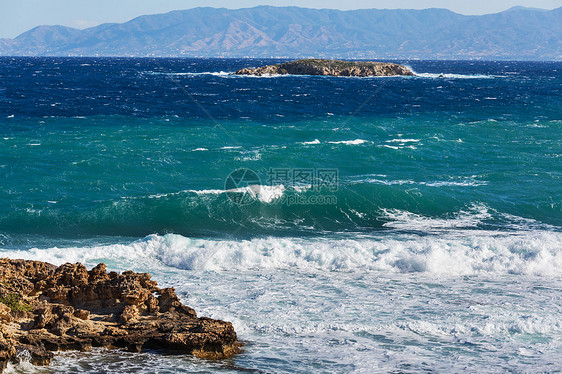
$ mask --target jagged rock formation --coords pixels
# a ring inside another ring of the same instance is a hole
[[[297,75],[347,76],[363,77],[376,76],[393,76],[397,75],[408,76],[414,75],[412,71],[404,66],[392,63],[355,61],[357,62],[335,60],[315,59],[303,59],[275,65],[271,65],[255,68],[247,68],[237,71],[235,75],[253,75],[257,76],[270,75],[284,75],[288,74]]]
[[[145,348],[162,349],[170,352],[192,354],[200,358],[219,359],[229,357],[239,352],[241,346],[231,323],[197,316],[194,310],[182,304],[172,288],[160,289],[148,274],[141,274],[128,271],[119,274],[115,272],[108,273],[103,263],[88,271],[82,264],[65,264],[59,267],[39,261],[0,259],[0,373],[9,361],[16,362],[19,354],[25,351],[30,353],[32,363],[39,365],[48,365],[53,357],[53,351],[66,350],[87,350],[92,347],[122,348],[138,352]]]

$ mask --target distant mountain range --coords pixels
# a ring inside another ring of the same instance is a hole
[[[442,9],[412,10],[360,10],[346,11],[289,7],[260,6],[253,8],[236,10],[209,8],[199,8],[139,17],[122,24],[105,24],[82,30],[60,26],[39,26],[12,39],[0,39],[0,55],[39,56],[174,56],[197,57],[291,57],[410,59],[485,59],[562,60],[562,7],[551,11],[518,7],[500,13],[478,16],[469,16]]]

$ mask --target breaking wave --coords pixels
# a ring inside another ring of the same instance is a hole
[[[270,237],[239,240],[195,239],[173,234],[163,235],[151,235],[128,244],[117,244],[83,247],[34,249],[24,250],[2,250],[1,256],[39,260],[60,264],[67,262],[82,262],[92,266],[102,261],[124,267],[151,263],[191,270],[210,270],[215,271],[273,269],[289,269],[301,271],[337,271],[422,272],[443,275],[458,276],[482,273],[505,274],[518,274],[562,277],[562,234],[547,231],[517,232],[513,233],[501,232],[466,231],[442,235],[427,235],[423,236],[407,234],[341,238],[280,238]]]

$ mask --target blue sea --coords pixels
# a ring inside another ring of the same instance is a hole
[[[306,76],[241,77],[228,74],[238,69],[281,61],[237,59],[5,58],[0,59],[0,256],[54,262],[81,262],[90,267],[104,261],[111,270],[149,272],[161,287],[175,287],[183,302],[204,316],[231,321],[245,346],[243,353],[230,360],[216,362],[151,352],[140,355],[120,351],[60,352],[49,367],[33,368],[27,361],[10,368],[11,372],[63,373],[462,373],[562,372],[562,62],[401,61],[417,73],[414,77],[353,78]]]

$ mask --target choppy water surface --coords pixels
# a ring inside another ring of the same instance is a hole
[[[238,77],[227,74],[242,67],[274,62],[258,60],[0,58],[0,255],[61,263],[81,261],[91,266],[104,261],[114,270],[150,271],[161,286],[175,286],[185,302],[201,314],[232,321],[246,347],[243,354],[223,363],[205,362],[193,358],[100,351],[61,353],[50,368],[32,369],[42,372],[133,372],[150,367],[156,372],[444,372],[556,372],[562,370],[561,316],[562,238],[562,124],[561,63],[486,62],[408,62],[418,76],[385,78],[275,77]],[[255,174],[254,182],[231,185],[228,175],[239,168]],[[25,363],[12,370],[32,370]]]

